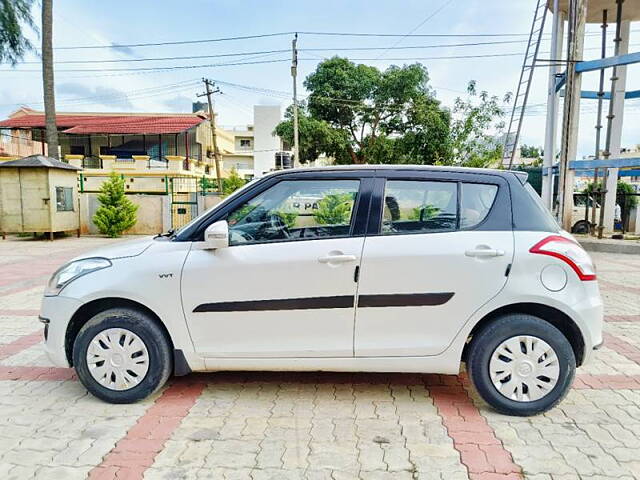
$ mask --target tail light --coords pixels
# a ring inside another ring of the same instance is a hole
[[[529,251],[530,253],[548,255],[560,259],[569,265],[576,273],[581,281],[590,281],[596,279],[595,268],[591,259],[584,249],[577,243],[567,238],[557,235],[552,235],[535,244]]]

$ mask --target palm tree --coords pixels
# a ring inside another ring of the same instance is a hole
[[[53,60],[52,35],[53,24],[52,19],[52,4],[53,0],[42,0],[42,62],[43,84],[44,103],[45,113],[46,137],[48,148],[48,155],[58,160],[58,135],[56,121],[54,83]]]
[[[24,36],[23,28],[24,24],[36,30],[31,14],[31,6],[34,0],[0,0],[0,63],[7,63],[14,65],[21,60],[26,52],[32,49],[32,45],[28,39]]]

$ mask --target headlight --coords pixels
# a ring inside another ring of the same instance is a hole
[[[109,267],[112,265],[107,258],[89,258],[71,262],[64,265],[53,274],[45,290],[45,296],[53,296],[58,295],[63,288],[71,282],[79,277],[89,273]]]

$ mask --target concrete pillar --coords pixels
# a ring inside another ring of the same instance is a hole
[[[640,206],[636,204],[636,206],[630,209],[629,215],[628,232],[631,233],[636,233],[636,234],[640,233]]]
[[[171,198],[169,195],[165,195],[161,197],[162,199],[162,226],[163,232],[169,231],[172,227],[172,211]]]
[[[573,38],[569,38],[568,45],[570,49],[569,54],[569,66],[567,70],[567,77],[563,116],[562,133],[562,141],[560,157],[559,199],[560,203],[559,216],[560,223],[565,230],[570,231],[573,205],[573,193],[574,189],[573,178],[568,169],[568,162],[576,160],[580,111],[581,86],[582,80],[581,75],[575,72],[573,66],[575,61],[582,60],[584,47],[584,37],[587,7],[587,0],[577,0],[574,25]],[[573,30],[568,26],[569,36]],[[570,13],[568,22],[572,21]]]
[[[552,64],[549,68],[547,110],[545,136],[543,168],[542,187],[542,198],[545,206],[552,212],[553,207],[553,182],[552,169],[555,158],[559,96],[556,90],[556,76],[560,71],[560,64]],[[552,34],[550,51],[552,60],[560,60],[562,57],[562,51],[564,31],[564,13],[558,10],[558,0],[554,0],[554,10]]]
[[[626,87],[627,66],[617,66],[617,79],[613,101],[613,113],[614,117],[611,124],[611,138],[609,150],[610,153],[609,158],[619,158],[621,151],[621,143],[624,113],[624,107]],[[605,232],[612,232],[614,227],[614,220],[616,192],[619,168],[609,168],[606,184],[607,193],[605,198],[603,228]],[[630,21],[623,21],[621,24],[621,40],[617,55],[621,55],[629,53]]]

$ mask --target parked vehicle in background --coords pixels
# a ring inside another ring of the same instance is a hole
[[[194,371],[241,370],[302,370],[458,373],[463,362],[479,394],[498,411],[515,415],[530,415],[546,411],[562,400],[572,383],[576,367],[585,364],[602,341],[602,305],[592,261],[576,241],[559,228],[521,172],[404,165],[283,170],[253,182],[173,234],[124,243],[81,256],[60,268],[51,278],[42,305],[47,353],[57,366],[74,366],[82,383],[94,395],[111,403],[137,402],[160,388],[172,374],[181,375]]]
[[[599,219],[599,214],[600,204],[589,194],[582,194],[574,193],[573,198],[573,204],[571,222],[572,225],[571,232],[578,234],[589,234],[591,227],[591,216],[595,204],[596,212],[596,224]]]

